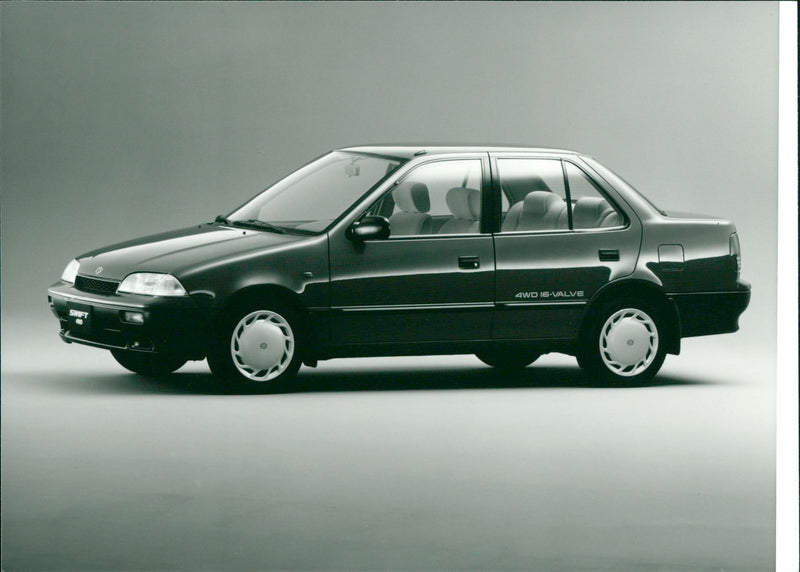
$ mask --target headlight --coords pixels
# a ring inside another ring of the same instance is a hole
[[[186,296],[187,292],[176,278],[170,274],[152,273],[141,272],[128,275],[121,283],[118,287],[117,292],[140,294],[155,296]]]
[[[61,280],[69,283],[74,284],[78,271],[80,263],[75,259],[74,259],[68,263],[61,276]]]

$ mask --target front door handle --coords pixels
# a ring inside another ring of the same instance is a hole
[[[480,266],[480,261],[478,256],[461,256],[458,258],[459,268],[464,269],[478,269]]]

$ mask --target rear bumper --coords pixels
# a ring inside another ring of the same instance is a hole
[[[70,284],[59,282],[48,289],[48,302],[60,325],[60,336],[66,343],[77,343],[109,349],[122,349],[152,353],[175,353],[190,359],[201,359],[206,355],[213,318],[213,309],[192,297],[171,298],[128,295],[105,295],[89,293],[77,290]],[[137,324],[125,319],[127,311],[142,314],[142,324]],[[75,319],[69,319],[71,310],[81,318],[84,324],[78,325]]]
[[[676,293],[667,295],[675,302],[679,314],[681,337],[689,337],[736,332],[739,328],[738,320],[749,304],[751,293],[750,284],[739,280],[736,291],[689,293]]]

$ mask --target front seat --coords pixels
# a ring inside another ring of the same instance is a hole
[[[477,190],[463,187],[450,188],[446,195],[446,203],[453,217],[445,222],[439,230],[437,234],[455,234],[476,233],[480,232],[481,193]]]
[[[425,184],[411,181],[403,181],[392,192],[392,197],[399,211],[389,217],[391,236],[402,235],[411,235],[430,234],[432,226],[431,216],[427,214],[430,209],[430,200],[428,188]]]

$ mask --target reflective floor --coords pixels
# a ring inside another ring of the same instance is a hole
[[[126,373],[103,351],[48,342],[42,359],[29,347],[4,345],[2,388],[2,564],[4,570],[528,569],[543,570],[771,570],[774,566],[774,361],[768,350],[754,355],[732,350],[726,337],[685,341],[683,355],[669,356],[660,376],[645,387],[622,389],[588,384],[570,357],[549,354],[517,375],[500,375],[471,356],[337,360],[301,370],[296,393],[258,396],[225,395],[217,391],[204,363],[189,364],[161,384]]]

